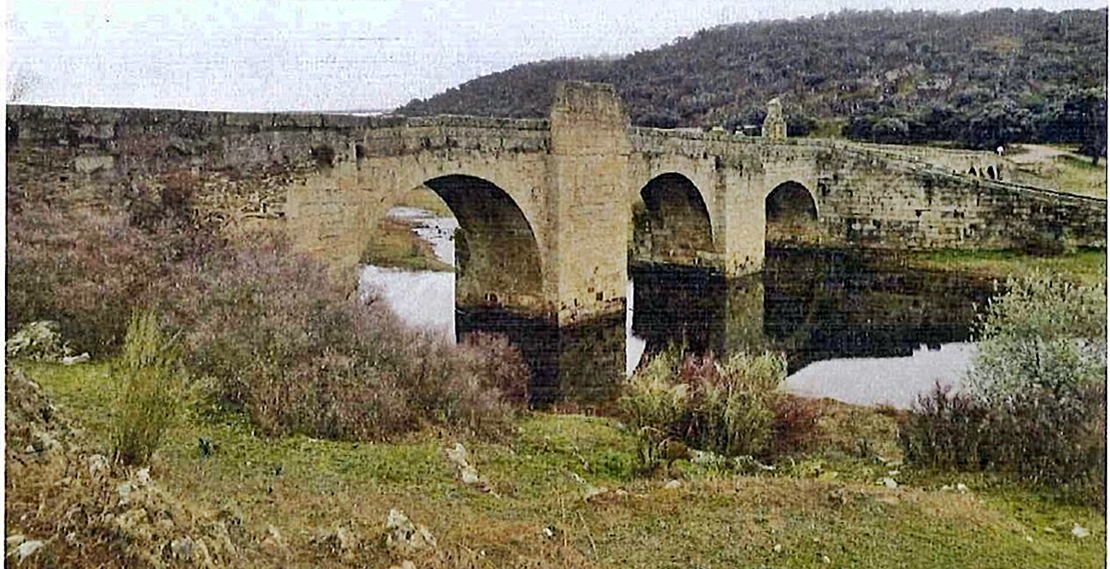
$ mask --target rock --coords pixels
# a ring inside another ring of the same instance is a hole
[[[139,487],[147,486],[151,482],[150,469],[148,466],[136,472],[135,479]]]
[[[1089,530],[1081,526],[1077,523],[1075,523],[1071,531],[1072,535],[1080,539],[1088,537],[1090,534]]]
[[[388,548],[403,554],[428,549],[436,549],[436,540],[425,526],[416,526],[401,510],[391,509],[386,524],[386,544]]]
[[[268,524],[266,537],[261,542],[262,549],[272,555],[288,558],[292,553],[285,543],[281,534],[276,527]]]
[[[134,484],[129,481],[126,481],[119,484],[116,489],[119,499],[119,505],[124,506],[130,503],[132,495],[137,488]]]
[[[33,554],[44,546],[44,542],[37,540],[28,540],[23,542],[16,546],[9,556],[15,557],[19,563]]]
[[[445,453],[449,461],[456,466],[459,472],[460,479],[465,485],[472,486],[479,486],[482,491],[487,492],[491,492],[491,488],[487,480],[481,477],[476,469],[467,461],[467,452],[464,446],[460,443],[456,443],[455,447],[445,449]]]
[[[588,501],[592,498],[604,494],[608,491],[606,487],[598,487],[590,485],[585,489],[584,495],[584,499]]]
[[[780,544],[775,544],[773,547],[773,551],[776,553],[781,553],[783,550],[783,546]]]
[[[85,352],[77,356],[65,356],[61,358],[61,363],[64,365],[71,365],[79,363],[83,363],[90,360],[90,355],[86,352]]]
[[[171,541],[171,549],[174,559],[190,562],[193,560],[193,555],[194,543],[191,537],[187,535],[181,538]]]
[[[391,569],[416,569],[416,565],[412,561],[408,560],[404,560],[400,565],[394,565],[389,568]]]
[[[888,477],[884,477],[878,482],[883,485],[887,488],[892,489],[899,487],[897,483],[893,478]]]
[[[15,535],[8,536],[5,541],[5,550],[10,551],[25,541],[26,541],[25,536],[21,534],[13,534]]]
[[[106,456],[99,454],[92,454],[87,460],[90,478],[95,481],[101,481],[106,479],[110,476],[111,468],[109,460]]]
[[[682,483],[678,479],[673,479],[664,484],[664,489],[671,490],[677,489],[681,487]]]

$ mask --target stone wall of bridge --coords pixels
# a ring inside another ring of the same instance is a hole
[[[376,223],[404,192],[426,184],[454,210],[466,237],[455,290],[461,329],[485,329],[513,333],[541,374],[536,388],[589,395],[620,375],[624,356],[623,323],[630,248],[636,261],[712,267],[733,278],[761,270],[768,229],[768,195],[785,187],[793,200],[809,195],[813,204],[787,204],[794,217],[812,211],[812,223],[797,231],[823,245],[912,249],[944,248],[1057,250],[1072,246],[1106,247],[1106,202],[1009,183],[1005,166],[997,166],[1004,182],[962,172],[994,162],[988,153],[907,149],[810,139],[773,141],[714,132],[696,133],[630,127],[620,100],[609,86],[570,83],[560,86],[548,120],[520,120],[461,117],[403,118],[336,115],[8,106],[8,187],[34,183],[90,201],[176,184],[191,187],[196,216],[219,224],[230,234],[264,226],[284,231],[297,248],[325,262],[336,275],[355,283],[353,271]],[[659,215],[645,241],[635,238],[634,211]],[[795,225],[780,226],[789,242]]]

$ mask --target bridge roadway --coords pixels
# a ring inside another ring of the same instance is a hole
[[[8,161],[31,160],[45,151],[53,159],[29,167],[72,179],[69,184],[94,193],[139,183],[155,186],[185,179],[194,187],[196,214],[218,219],[231,236],[266,226],[284,231],[297,248],[325,262],[337,277],[355,280],[354,269],[376,223],[404,192],[424,185],[437,193],[457,216],[461,230],[457,251],[456,301],[460,333],[476,329],[506,331],[522,348],[534,368],[533,388],[538,401],[565,395],[587,399],[603,396],[623,371],[625,292],[630,262],[709,267],[735,279],[760,271],[766,240],[852,247],[991,249],[1106,245],[1106,202],[1009,183],[1011,164],[992,153],[913,149],[813,139],[770,140],[715,132],[692,132],[631,127],[621,102],[609,85],[560,83],[548,119],[526,120],[447,116],[419,117],[49,107],[9,105]]]

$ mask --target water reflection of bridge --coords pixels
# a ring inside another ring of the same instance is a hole
[[[742,279],[728,279],[709,269],[642,264],[631,268],[635,287],[633,333],[647,340],[649,353],[677,343],[692,352],[723,354],[740,349],[781,349],[787,354],[791,373],[812,362],[835,358],[909,356],[922,345],[931,346],[968,340],[975,320],[975,306],[983,306],[993,291],[993,282],[967,275],[910,269],[884,253],[821,249],[781,249],[769,248],[763,273]]]

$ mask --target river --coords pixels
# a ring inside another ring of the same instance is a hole
[[[627,343],[626,372],[631,375],[644,353],[655,351],[671,341],[682,340],[697,348],[724,352],[755,336],[787,354],[790,370],[782,389],[800,395],[831,398],[855,404],[910,408],[916,397],[938,383],[960,388],[961,379],[974,357],[974,345],[968,342],[975,306],[984,304],[992,291],[987,283],[948,273],[929,273],[885,263],[880,256],[837,252],[768,251],[765,272],[739,289],[694,268],[663,272],[644,267],[630,269],[625,326]],[[364,292],[373,289],[407,322],[455,338],[454,274],[366,266],[362,267],[359,284]],[[437,258],[454,265],[453,232],[459,226],[453,217],[438,217],[418,208],[396,207],[388,215],[409,222],[419,236],[431,243]]]

